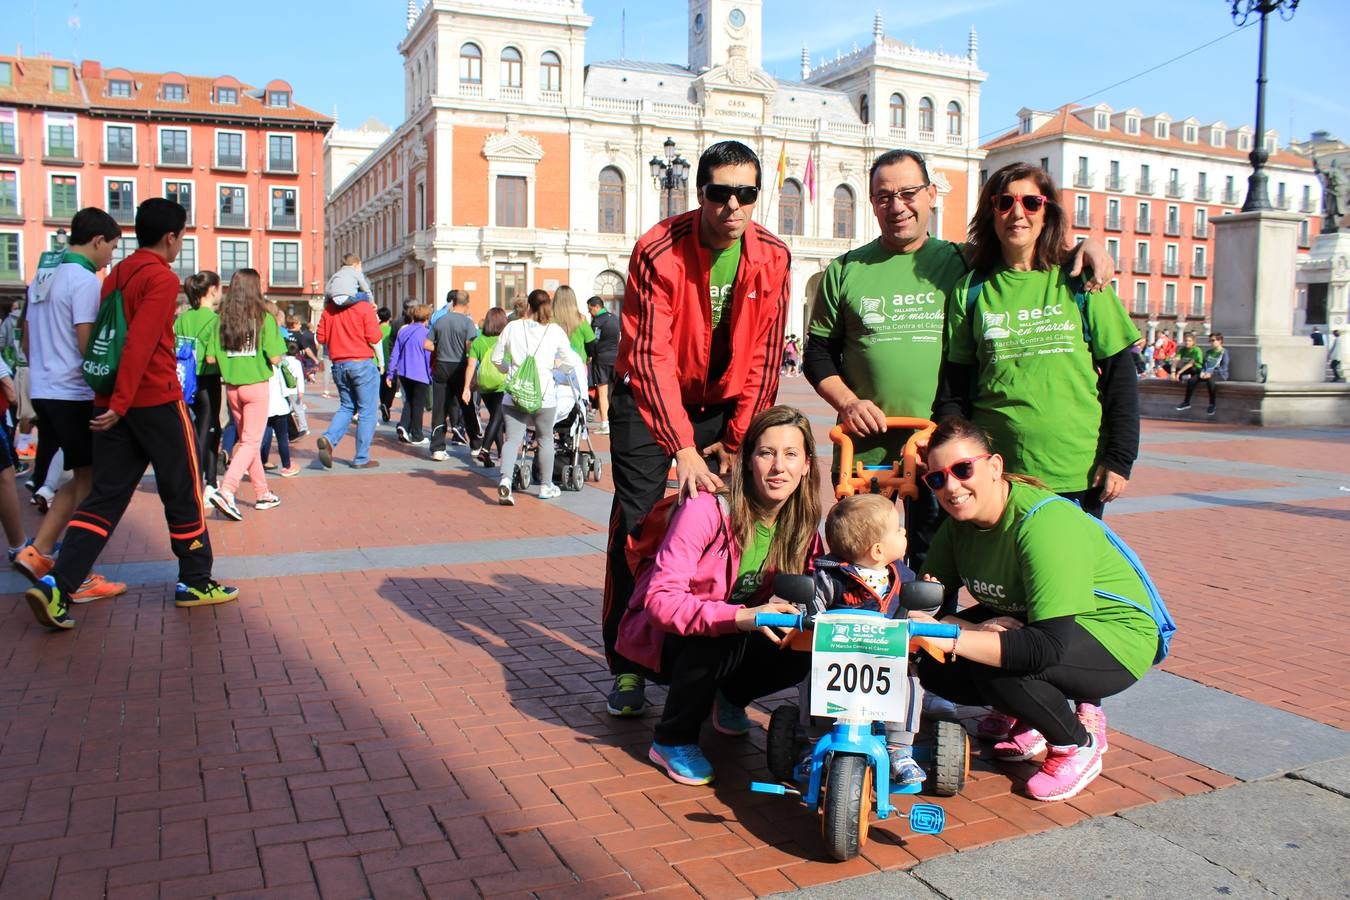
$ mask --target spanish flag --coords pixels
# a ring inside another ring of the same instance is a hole
[[[777,187],[780,191],[786,178],[787,163],[785,144],[780,147],[780,155],[777,167]]]

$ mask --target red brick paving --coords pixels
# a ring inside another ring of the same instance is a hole
[[[187,613],[171,607],[167,586],[137,588],[115,601],[76,608],[76,632],[50,635],[36,627],[19,597],[4,597],[0,634],[0,897],[389,896],[752,896],[888,869],[1172,797],[1225,787],[1233,779],[1114,731],[1104,773],[1083,795],[1063,804],[1036,803],[1013,790],[1027,766],[997,772],[980,762],[963,796],[942,800],[950,825],[942,836],[910,835],[902,819],[875,823],[864,856],[845,865],[824,860],[817,822],[792,800],[748,793],[748,781],[764,777],[762,730],[740,741],[710,734],[704,742],[720,780],[706,789],[674,785],[645,760],[652,720],[616,721],[604,712],[606,673],[595,639],[602,558],[595,556],[245,580],[240,603]],[[1347,665],[1328,594],[1350,518],[1348,500],[1116,516],[1114,522],[1149,562],[1183,628],[1166,669],[1345,728]],[[512,511],[491,506],[481,478],[449,469],[433,480],[391,473],[278,480],[282,508],[211,527],[222,556],[597,532],[595,524],[527,497]],[[166,558],[162,521],[153,496],[140,495],[110,549],[109,561]],[[1137,492],[1238,490],[1265,484],[1212,476],[1179,482],[1175,471],[1140,467]],[[1269,620],[1279,610],[1283,635],[1253,626]]]

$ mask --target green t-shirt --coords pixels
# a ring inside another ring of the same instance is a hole
[[[217,329],[218,316],[214,311],[204,306],[196,309],[189,308],[184,310],[175,321],[174,330],[176,338],[192,344],[195,353],[197,374],[217,375],[220,370],[218,365],[205,363],[210,335]]]
[[[1197,373],[1201,370],[1204,360],[1204,352],[1199,346],[1186,347],[1184,346],[1179,349],[1177,358],[1178,362],[1178,366],[1183,365],[1189,360],[1194,364],[1194,368]]]
[[[261,333],[261,348],[256,347],[254,341],[249,340],[241,351],[226,351],[221,344],[219,327],[212,328],[206,352],[218,361],[223,383],[240,387],[265,381],[271,377],[273,367],[269,358],[285,355],[286,348],[274,316],[264,314]]]
[[[750,543],[743,551],[729,600],[733,604],[742,604],[755,595],[761,586],[763,579],[763,567],[769,553],[776,530],[776,525],[769,526],[756,522],[754,535]]]
[[[1024,614],[1028,623],[1070,615],[1137,678],[1151,667],[1157,648],[1158,631],[1151,616],[1123,602],[1098,596],[1096,590],[1128,598],[1147,608],[1150,603],[1145,586],[1126,558],[1110,543],[1103,530],[1075,505],[1066,501],[1050,502],[1038,510],[1023,529],[1018,527],[1023,517],[1037,502],[1057,496],[1048,491],[1013,482],[1004,515],[994,527],[986,530],[950,519],[944,521],[932,543],[923,570],[948,586],[964,585],[979,603],[1003,613]]]
[[[978,366],[972,420],[991,435],[994,450],[1004,456],[1006,471],[1036,477],[1058,493],[1087,490],[1099,451],[1102,413],[1094,360],[1108,358],[1138,341],[1139,333],[1112,289],[1084,295],[1091,345],[1084,341],[1083,319],[1066,276],[1056,266],[1048,270],[1023,272],[1005,268],[989,276],[969,314],[965,289],[955,290],[947,305],[947,358],[955,363]]]
[[[717,329],[728,316],[734,284],[741,256],[742,242],[738,240],[729,247],[722,249],[710,249],[711,266],[709,291],[712,313],[712,328]]]
[[[578,327],[573,330],[569,336],[569,342],[571,347],[583,361],[589,361],[585,349],[585,345],[596,340],[594,332],[589,323],[583,321]]]
[[[381,341],[381,345],[383,364],[379,369],[383,373],[387,369],[392,348],[392,325],[388,322],[383,322],[378,326],[382,336]]]
[[[842,342],[842,378],[854,393],[877,404],[887,416],[931,417],[941,359],[944,317],[947,299],[969,269],[956,244],[930,238],[914,253],[897,254],[884,247],[879,239],[834,259],[824,271],[812,312],[807,334]],[[855,438],[855,458],[869,465],[896,461],[911,432],[893,430],[875,437]]]
[[[492,353],[500,335],[487,336],[480,333],[470,343],[468,350],[469,357],[477,361],[477,388],[480,394],[489,393],[502,393],[505,377],[491,360]]]

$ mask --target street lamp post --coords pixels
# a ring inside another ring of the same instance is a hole
[[[68,233],[64,227],[59,227],[54,236],[55,249],[64,251],[68,245]]]
[[[1267,16],[1273,12],[1278,12],[1283,20],[1291,20],[1300,0],[1231,0],[1231,15],[1234,22],[1241,28],[1253,14],[1260,14],[1256,120],[1256,140],[1249,156],[1253,169],[1249,179],[1249,188],[1242,208],[1243,212],[1273,209],[1267,191],[1267,177],[1263,169],[1269,157],[1265,144],[1265,117],[1266,53],[1267,43],[1266,32]]]
[[[662,192],[662,211],[661,218],[664,219],[683,211],[675,209],[676,198],[685,196],[690,166],[688,162],[678,155],[673,138],[668,137],[663,145],[664,160],[654,155],[649,163],[654,186]]]

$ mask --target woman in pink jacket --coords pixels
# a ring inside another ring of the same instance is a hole
[[[744,709],[749,702],[801,682],[809,667],[808,654],[779,652],[780,635],[770,629],[756,629],[755,615],[767,611],[795,612],[797,608],[771,597],[772,576],[777,573],[804,573],[822,549],[817,532],[821,513],[819,482],[810,425],[802,412],[778,405],[753,418],[734,466],[729,488],[717,495],[700,493],[675,508],[656,556],[638,570],[634,593],[620,625],[616,649],[654,681],[669,685],[668,697],[648,757],[679,783],[697,785],[713,781],[713,769],[697,744],[702,722],[712,713],[717,731],[742,736],[752,727]]]

